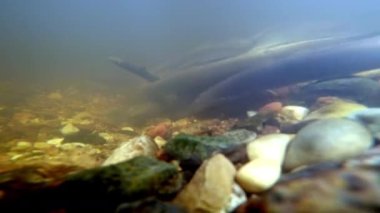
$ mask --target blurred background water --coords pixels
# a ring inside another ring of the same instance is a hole
[[[160,1],[146,0],[114,1],[90,0],[70,0],[62,1],[40,0],[29,1],[15,0],[1,0],[0,5],[0,43],[1,51],[0,75],[1,79],[27,80],[23,83],[31,83],[61,85],[78,79],[93,81],[100,86],[126,88],[144,83],[144,81],[113,66],[106,58],[113,55],[127,59],[131,62],[148,67],[154,71],[161,65],[174,62],[176,58],[198,47],[257,37],[263,40],[294,40],[338,33],[367,33],[379,30],[380,8],[375,0],[304,1],[300,0],[280,1],[271,0],[265,1],[256,1],[242,0],[234,1],[224,0],[190,1],[164,0]]]

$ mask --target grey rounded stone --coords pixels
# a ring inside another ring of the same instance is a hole
[[[369,109],[360,110],[355,112],[348,116],[346,117],[352,120],[360,122],[362,124],[367,127],[374,137],[379,140],[380,138],[380,108],[367,108]]]
[[[357,122],[346,119],[326,119],[313,122],[300,130],[295,137],[289,144],[284,163],[284,169],[290,170],[302,165],[306,165],[328,161],[341,161],[357,155],[368,149],[372,145],[373,139],[369,131],[364,126]]]

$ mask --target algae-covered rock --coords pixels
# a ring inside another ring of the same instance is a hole
[[[151,196],[163,198],[169,197],[179,190],[181,181],[181,177],[177,170],[176,166],[149,157],[139,156],[128,161],[121,163],[99,168],[84,171],[70,176],[59,186],[59,195],[68,201],[66,205],[69,209],[80,210],[96,209],[99,208],[109,212],[115,211],[116,206],[122,203],[135,201],[146,198]]]
[[[204,160],[210,157],[214,153],[219,152],[228,151],[243,144],[247,143],[247,140],[237,140],[235,135],[227,136],[196,136],[184,134],[180,134],[172,139],[164,146],[164,150],[166,154],[170,157],[181,161],[190,163],[192,167],[193,166],[198,167],[202,162]]]
[[[243,142],[246,142],[254,140],[257,136],[257,135],[255,132],[244,129],[235,129],[224,133],[223,136],[230,138],[232,140]]]

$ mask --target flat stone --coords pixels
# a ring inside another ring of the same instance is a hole
[[[70,123],[66,124],[60,131],[62,134],[62,135],[66,136],[75,134],[79,132],[80,130],[72,124]]]
[[[60,146],[62,143],[64,139],[65,138],[54,138],[49,140],[45,143],[57,146]]]
[[[103,162],[103,166],[117,163],[131,159],[137,156],[154,156],[158,149],[157,145],[147,136],[139,136],[121,144],[118,148],[114,150],[112,154]]]

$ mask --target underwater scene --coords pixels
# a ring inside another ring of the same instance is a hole
[[[280,212],[380,212],[380,21],[380,2],[373,0],[302,1],[216,0],[199,1],[155,0],[104,1],[100,0],[0,0],[0,212],[31,212],[54,213],[89,212],[148,212],[207,212],[211,213]]]

